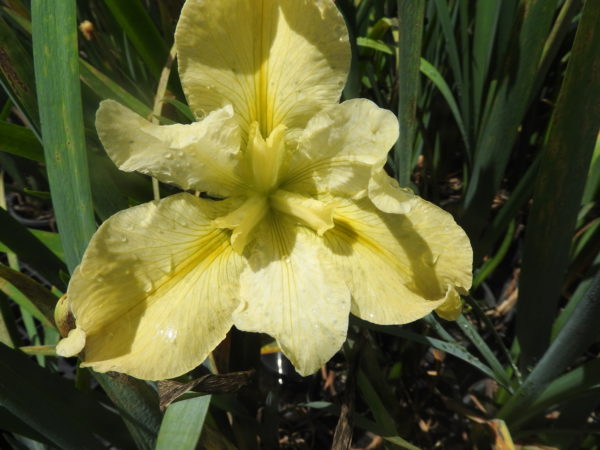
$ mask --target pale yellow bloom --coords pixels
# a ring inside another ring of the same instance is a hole
[[[175,34],[180,74],[188,102],[199,121],[188,125],[156,126],[112,100],[102,102],[95,123],[105,149],[121,170],[142,172],[179,187],[208,193],[214,200],[183,193],[122,211],[106,221],[95,234],[67,289],[77,328],[58,344],[57,353],[67,356],[81,352],[83,364],[101,372],[114,370],[149,380],[179,376],[201,363],[232,327],[272,335],[301,375],[313,372],[339,350],[347,334],[349,313],[378,324],[401,324],[419,319],[437,308],[442,317],[455,318],[460,311],[460,297],[471,285],[472,252],[468,239],[448,213],[402,189],[382,170],[387,153],[399,136],[396,116],[363,99],[338,103],[349,65],[350,53],[345,23],[331,0],[187,0]]]

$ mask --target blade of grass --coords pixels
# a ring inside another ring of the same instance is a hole
[[[511,381],[507,374],[506,370],[499,361],[496,356],[484,340],[470,321],[462,314],[457,320],[457,323],[461,330],[478,350],[482,356],[494,373],[494,378],[500,382],[504,386],[511,387]]]
[[[148,384],[143,381],[119,373],[103,374],[93,372],[94,376],[119,411],[139,450],[154,450],[161,420],[158,395],[156,391]]]
[[[487,79],[490,63],[494,49],[494,44],[502,0],[479,0],[475,6],[474,36],[472,40],[473,46],[473,75],[472,80],[473,92],[474,116],[477,123],[479,123],[482,104],[484,87]]]
[[[132,444],[117,416],[89,397],[74,389],[70,382],[38,366],[24,354],[0,344],[0,405],[8,410],[12,414],[32,427],[61,449],[105,449],[107,442],[119,448],[131,448]]]
[[[103,0],[131,42],[154,77],[158,79],[163,67],[169,53],[169,46],[160,34],[145,8],[140,0],[129,0],[125,2],[121,0]]]
[[[26,228],[19,223],[7,212],[2,208],[0,208],[0,241],[20,258],[19,259],[29,264],[43,276],[48,281],[59,288],[64,289],[66,285],[60,276],[60,272],[67,273],[67,269],[64,263]]]
[[[31,130],[25,127],[1,121],[0,124],[0,150],[39,162],[44,162],[43,148]]]
[[[394,326],[385,326],[373,324],[351,316],[351,321],[369,329],[398,337],[438,349],[454,356],[466,362],[479,370],[487,376],[493,379],[496,379],[494,372],[466,349],[461,345],[455,342],[448,342],[422,335]],[[504,386],[505,388],[510,389],[510,386]],[[501,382],[500,379],[495,381]]]
[[[71,0],[57,2],[49,0],[32,0],[32,18],[34,61],[46,164],[54,209],[62,241],[68,267],[72,271],[78,264],[89,239],[96,229],[94,218],[87,163],[78,69],[79,65],[78,59],[76,27],[75,2]]]
[[[419,97],[419,59],[421,55],[424,21],[425,0],[408,1],[398,0],[397,6],[400,34],[398,44],[397,76],[398,80],[398,117],[400,125],[400,135],[394,149],[394,155],[396,178],[401,186],[408,186],[413,168],[412,162],[415,143],[415,137],[418,126],[416,115],[417,101]]]
[[[83,82],[102,99],[113,99],[126,106],[143,117],[148,117],[152,111],[152,109],[132,95],[111,79],[85,61],[80,58],[80,77]]]
[[[590,2],[585,5],[575,39],[565,77],[549,127],[549,132],[534,190],[534,201],[528,221],[525,237],[516,332],[521,346],[521,364],[525,367],[538,359],[547,347],[550,339],[551,329],[556,313],[564,276],[568,265],[571,242],[585,184],[585,177],[581,174],[587,174],[598,131],[598,118],[600,114],[600,79],[597,75],[600,70],[600,61],[597,57],[597,50],[600,46],[600,30],[597,26],[600,21],[600,3]],[[537,327],[530,327],[534,321]]]
[[[600,272],[598,272],[586,294],[571,317],[530,374],[518,389],[515,394],[500,410],[498,417],[506,420],[509,424],[518,421],[522,415],[526,413],[529,405],[537,399],[551,382],[555,379],[587,349],[589,345],[597,339],[600,333],[597,324],[597,318],[600,314]]]
[[[525,410],[519,413],[517,418],[511,420],[511,428],[515,430],[519,429],[526,425],[527,421],[543,413],[549,408],[566,401],[589,395],[592,391],[596,391],[600,392],[600,359],[595,359],[570,371],[551,382],[546,389],[525,408]]]
[[[543,47],[548,34],[555,9],[555,3],[544,0],[526,0],[520,3],[519,18],[520,28],[515,30],[515,41],[510,47],[509,57],[503,66],[503,70],[490,111],[483,114],[488,117],[478,139],[471,179],[467,187],[464,204],[464,210],[461,221],[472,240],[478,241],[482,231],[488,220],[488,215],[484,212],[489,211],[492,200],[502,182],[513,146],[517,139],[519,126],[524,117],[532,97],[531,93],[538,70]]]
[[[437,69],[427,61],[421,57],[420,64],[420,71],[437,87],[447,103],[460,131],[464,143],[467,150],[467,157],[470,157],[470,146],[468,137],[458,105],[448,85]]]
[[[0,83],[9,97],[32,127],[32,131],[36,134],[36,137],[40,137],[39,123],[35,89],[34,74],[34,70],[31,63],[31,55],[24,47],[14,31],[4,19],[0,16]]]
[[[57,298],[49,291],[44,287],[24,274],[4,265],[0,263],[0,288],[9,296],[11,291],[10,286],[5,286],[8,282],[23,294],[23,302],[19,304],[43,323],[44,326],[52,328],[54,327],[53,313]]]
[[[157,439],[156,450],[168,450],[174,448],[184,450],[192,450],[196,449],[208,410],[212,396],[208,395],[189,399],[171,404],[167,409],[164,416]]]

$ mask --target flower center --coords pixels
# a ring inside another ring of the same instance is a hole
[[[286,153],[285,144],[285,133],[287,128],[283,125],[278,125],[265,140],[262,136],[258,122],[253,122],[250,127],[246,155],[248,176],[251,181],[250,183],[258,193],[267,195],[276,189],[280,179],[280,174]]]
[[[242,253],[247,244],[252,240],[255,230],[269,212],[283,213],[294,221],[312,229],[320,235],[333,227],[333,214],[334,206],[301,194],[279,189],[282,167],[286,156],[285,141],[286,126],[282,125],[277,126],[265,140],[261,133],[258,122],[254,122],[250,128],[248,143],[246,151],[246,174],[248,182],[252,189],[240,206],[230,213],[215,220],[214,225],[219,228],[227,228],[232,230],[231,243],[234,250],[238,253]]]

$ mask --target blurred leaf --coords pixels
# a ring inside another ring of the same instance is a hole
[[[205,396],[193,398],[171,404],[167,409],[159,431],[156,446],[156,450],[167,450],[171,449],[192,450],[196,449],[210,403],[211,398],[210,394]]]
[[[140,0],[130,0],[126,1],[118,0],[103,0],[108,7],[116,20],[122,28],[154,77],[158,79],[169,54],[169,47],[156,28],[143,4]]]
[[[61,449],[105,449],[107,442],[122,448],[131,448],[132,443],[127,437],[126,431],[118,417],[92,399],[75,390],[67,380],[52,374],[40,367],[23,354],[0,344],[0,405]]]
[[[484,87],[487,81],[490,62],[494,51],[494,45],[499,16],[501,9],[502,0],[479,0],[475,6],[476,10],[475,14],[473,44],[473,71],[472,84],[474,103],[474,112],[475,120],[479,123],[482,106]]]
[[[147,117],[152,113],[152,109],[134,96],[129,93],[115,82],[85,61],[80,58],[80,76],[82,81],[97,95],[102,99],[113,99],[126,106],[143,117]]]
[[[600,194],[600,132],[597,137],[595,146],[586,183],[586,184],[582,198],[582,204],[587,204],[598,198],[598,194]]]
[[[46,163],[53,204],[68,266],[71,271],[78,265],[88,241],[96,228],[94,218],[87,166],[78,69],[78,58],[75,9],[75,0],[66,0],[59,2],[48,0],[32,0],[33,46],[38,98]]]
[[[557,337],[552,343],[539,362],[514,395],[502,408],[499,413],[499,417],[505,419],[509,424],[519,421],[522,415],[526,413],[529,405],[537,400],[550,383],[555,379],[598,338],[600,331],[597,325],[597,319],[600,315],[600,271],[595,276],[590,287],[572,315]]]
[[[544,44],[548,34],[556,6],[555,2],[544,0],[525,0],[519,3],[519,11],[516,19],[520,26],[514,29],[513,40],[510,46],[508,58],[502,66],[503,70],[498,82],[498,86],[490,105],[490,111],[484,113],[487,118],[481,129],[476,148],[473,169],[465,197],[465,208],[461,222],[472,240],[477,241],[488,219],[486,212],[503,179],[512,149],[518,135],[518,130],[532,98],[532,90],[537,74]]]
[[[585,184],[583,173],[587,174],[598,131],[598,118],[600,114],[600,82],[597,51],[600,46],[600,2],[587,2],[583,10],[565,77],[549,127],[549,133],[533,195],[535,200],[529,217],[525,239],[519,295],[519,313],[517,317],[517,335],[522,350],[521,363],[525,366],[538,359],[548,346],[552,324],[556,314],[562,285],[568,264],[571,242]],[[530,326],[535,321],[536,327]]]
[[[436,68],[424,59],[422,57],[420,63],[420,70],[425,76],[431,80],[433,84],[437,87],[447,103],[456,122],[463,139],[466,149],[470,148],[468,137],[458,105],[448,85]],[[466,156],[470,156],[469,151]]]
[[[8,431],[48,445],[52,445],[52,442],[36,431],[37,430],[32,429],[30,425],[11,414],[6,408],[0,406],[0,426],[3,431]]]
[[[0,122],[0,150],[19,156],[40,162],[44,162],[43,148],[32,131],[25,127],[1,121]]]
[[[0,15],[0,83],[13,102],[19,109],[31,124],[34,132],[39,139],[39,124],[35,90],[34,73],[33,67],[31,61],[31,55],[23,46],[15,33],[4,19]]]
[[[151,450],[155,448],[156,440],[162,418],[160,412],[157,392],[146,382],[121,374],[114,372],[107,374],[93,372],[94,376],[119,411],[139,450]]]
[[[360,47],[369,48],[383,53],[390,54],[390,55],[394,53],[391,47],[382,41],[373,39],[366,37],[357,37],[357,45]]]
[[[466,362],[479,370],[487,376],[501,383],[502,381],[497,379],[494,372],[466,349],[461,345],[455,342],[448,342],[426,336],[420,335],[396,326],[386,326],[373,324],[369,322],[364,321],[352,316],[350,320],[368,329],[381,332],[399,337],[428,346],[438,349],[454,356]],[[504,386],[509,389],[511,386]]]
[[[500,382],[504,386],[511,386],[511,381],[507,374],[507,372],[491,349],[480,335],[472,323],[462,314],[457,320],[457,324],[471,342],[478,350],[494,373],[494,378]]]
[[[517,413],[515,418],[510,419],[511,427],[515,429],[522,428],[528,420],[542,414],[549,408],[557,405],[568,400],[576,399],[579,397],[591,395],[592,391],[600,393],[600,359],[596,358],[581,366],[574,369],[551,382],[544,391],[521,411]]]
[[[400,127],[400,136],[394,147],[394,159],[396,178],[401,186],[408,186],[413,168],[413,150],[415,146],[415,136],[418,125],[416,114],[417,103],[419,96],[419,59],[421,54],[424,18],[425,0],[415,0],[411,1],[398,1],[397,4],[400,35],[398,43],[398,52],[397,71],[398,85],[397,89],[398,97],[398,116]]]
[[[26,262],[36,269],[45,279],[59,288],[64,289],[65,285],[59,275],[59,271],[67,272],[67,269],[63,262],[56,256],[26,228],[20,224],[11,216],[4,209],[0,208],[0,241],[13,252],[22,260]]]
[[[46,326],[52,328],[55,326],[53,316],[54,307],[57,301],[56,297],[44,287],[29,277],[22,273],[12,269],[0,263],[0,286],[7,281],[15,287],[29,300],[30,304],[25,307],[31,313]]]

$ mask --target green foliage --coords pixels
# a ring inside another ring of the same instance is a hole
[[[4,174],[0,207],[0,448],[243,448],[301,448],[297,436],[317,448],[332,442],[335,426],[354,430],[355,442],[368,431],[382,437],[385,448],[470,447],[507,438],[496,419],[503,419],[516,443],[546,444],[564,448],[596,448],[600,443],[597,430],[588,429],[588,420],[600,403],[597,318],[600,313],[600,204],[599,84],[600,4],[594,1],[500,0],[336,0],[350,30],[353,60],[343,98],[368,97],[399,115],[400,138],[389,156],[387,169],[405,186],[452,212],[468,233],[475,251],[474,286],[457,323],[438,322],[433,316],[404,327],[375,325],[352,318],[344,355],[338,355],[321,374],[303,381],[290,376],[275,377],[260,360],[261,337],[234,332],[214,354],[210,369],[222,372],[255,369],[258,381],[246,389],[183,395],[165,409],[163,386],[113,374],[97,374],[77,367],[74,380],[63,372],[74,367],[52,355],[58,339],[51,308],[63,291],[97,225],[114,213],[152,198],[151,181],[144,176],[119,172],[101,149],[93,124],[99,101],[112,98],[150,119],[156,89],[173,41],[174,27],[182,2],[4,0],[0,13],[0,173]],[[161,119],[164,123],[193,121],[176,77],[171,76]],[[52,220],[37,221],[25,212],[51,210]],[[85,19],[93,25],[84,36],[76,27]],[[180,382],[206,374],[202,366]],[[163,194],[173,192],[173,187],[161,186]]]

